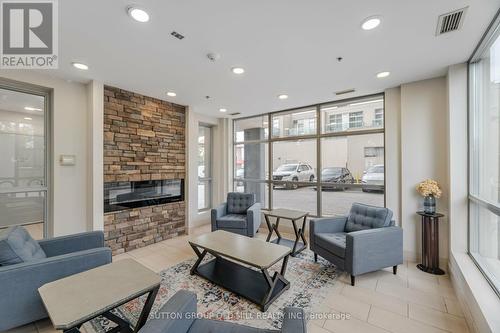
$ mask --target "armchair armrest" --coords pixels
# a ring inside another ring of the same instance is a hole
[[[248,235],[253,237],[256,231],[257,231],[261,224],[261,207],[260,203],[256,203],[247,209],[247,231]]]
[[[284,309],[283,318],[283,322],[281,332],[284,333],[306,333],[306,320],[304,312],[302,308],[296,308],[288,307]]]
[[[104,247],[104,233],[101,231],[92,231],[83,233],[53,238],[39,241],[39,244],[42,248],[47,256],[47,257],[51,257],[71,253],[91,249]]]
[[[310,220],[310,236],[317,234],[322,233],[332,233],[343,232],[347,221],[347,217],[335,217],[333,218],[318,218]]]
[[[108,248],[98,248],[57,256],[35,261],[0,267],[0,311],[1,315],[0,326],[1,331],[37,320],[45,318],[47,314],[44,306],[38,292],[38,288],[47,283],[78,273],[103,265],[111,262],[111,250]]]
[[[170,298],[167,302],[156,314],[154,319],[148,321],[139,331],[141,333],[187,333],[196,318],[197,304],[197,298],[195,293],[184,290],[180,290]]]
[[[217,229],[216,220],[221,217],[227,215],[227,203],[223,203],[218,206],[212,209],[211,212],[211,225],[212,231],[218,230]]]
[[[386,227],[359,231],[348,233],[346,239],[346,269],[353,275],[357,275],[387,267],[398,265],[403,263],[403,231],[400,227],[394,226]]]

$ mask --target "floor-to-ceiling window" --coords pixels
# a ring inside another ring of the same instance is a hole
[[[469,149],[470,153],[469,176],[469,252],[497,292],[500,296],[500,182],[499,178],[500,170],[500,29],[499,18],[496,23],[487,34],[471,60],[469,66],[469,89],[470,105],[469,128]]]
[[[198,210],[201,211],[206,210],[211,208],[212,204],[212,131],[211,127],[200,125],[198,135]]]
[[[17,225],[25,226],[30,233],[36,238],[43,238],[46,233],[48,216],[48,148],[48,104],[48,92],[30,86],[26,87],[15,84],[0,82],[0,229]]]
[[[384,156],[384,95],[366,97],[322,104],[234,120],[234,187],[235,191],[255,193],[259,202],[266,208],[287,208],[307,211],[313,216],[326,216],[346,214],[354,201],[381,206],[385,204],[384,190],[385,186]]]

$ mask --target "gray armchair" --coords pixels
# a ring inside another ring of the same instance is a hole
[[[330,261],[340,269],[348,272],[351,276],[351,285],[355,285],[355,277],[362,274],[378,270],[387,267],[393,267],[393,273],[397,274],[397,265],[403,264],[403,232],[401,228],[396,226],[392,218],[393,214],[390,209],[354,203],[351,208],[349,216],[343,217],[311,219],[310,224],[310,249],[314,252],[316,261],[318,255]]]
[[[38,242],[45,253],[46,258],[10,265],[0,266],[0,332],[48,317],[47,313],[38,292],[38,288],[47,283],[84,271],[112,262],[111,250],[104,245],[104,236],[102,232],[89,232],[80,234],[43,240]]]
[[[211,210],[211,227],[212,231],[223,230],[251,237],[254,237],[261,224],[261,216],[260,203],[256,203],[255,194],[248,193],[229,192],[227,198],[227,202],[220,205],[218,207]]]
[[[260,329],[224,321],[204,319],[200,319],[197,315],[197,301],[196,294],[184,290],[180,290],[155,314],[154,319],[149,320],[139,331],[139,333],[240,333],[306,333],[306,325],[305,316],[303,310],[299,308],[285,308],[284,310],[282,327],[280,331],[274,330]]]

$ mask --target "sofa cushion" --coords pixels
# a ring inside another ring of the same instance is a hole
[[[247,222],[246,215],[236,214],[229,214],[224,216],[217,219],[217,227],[220,228],[242,228],[246,229],[247,225]]]
[[[255,194],[251,193],[245,193],[229,192],[227,198],[227,214],[245,214],[248,209],[255,203]]]
[[[391,220],[393,214],[391,210],[386,208],[354,203],[351,208],[350,214],[349,214],[345,228],[345,232],[353,232],[368,229],[378,228],[390,226]]]
[[[0,232],[0,266],[4,266],[46,258],[46,254],[40,246],[29,234],[23,227],[15,226],[6,229]]]
[[[190,328],[188,332],[191,333],[279,333],[279,331],[275,331],[271,330],[255,328],[247,326],[241,325],[235,323],[217,320],[197,319]]]
[[[316,234],[315,239],[315,243],[326,250],[341,258],[345,258],[346,240],[346,233],[342,232],[338,233],[326,233]]]

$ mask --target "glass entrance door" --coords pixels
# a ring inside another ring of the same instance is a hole
[[[0,92],[0,229],[22,224],[36,239],[43,238],[46,234],[48,188],[47,187],[47,129],[48,125],[47,116],[48,95],[42,92],[34,93],[16,89],[1,87]]]

